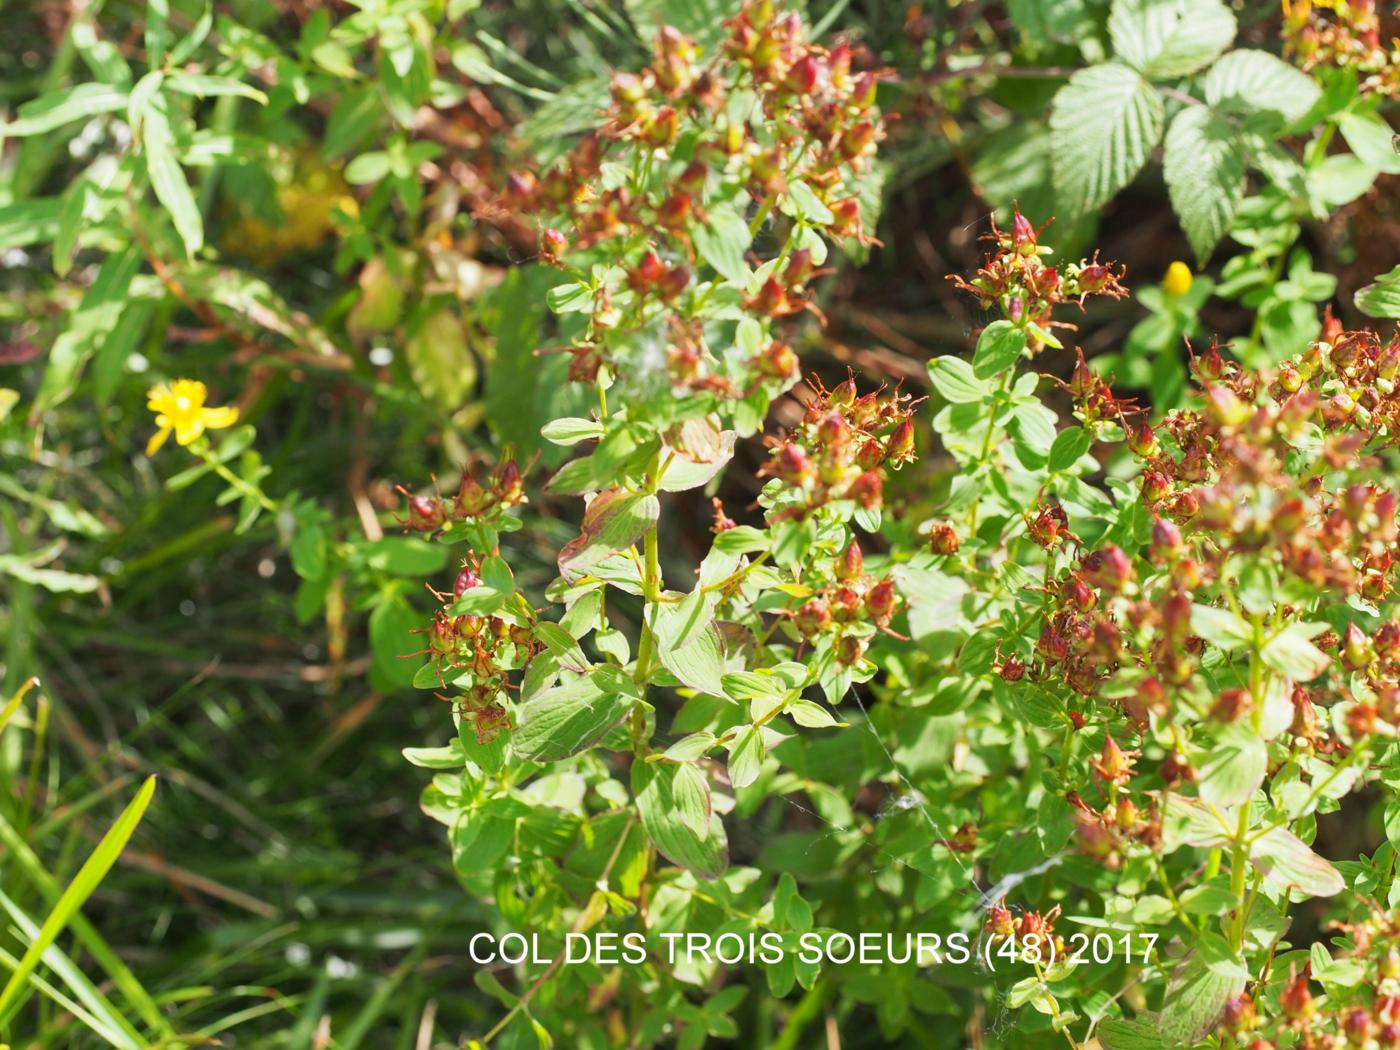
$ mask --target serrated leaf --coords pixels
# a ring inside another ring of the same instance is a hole
[[[1058,196],[1073,214],[1083,214],[1104,204],[1136,176],[1162,135],[1164,106],[1158,93],[1137,71],[1119,63],[1106,63],[1078,71],[1054,98],[1051,117],[1054,180]]]
[[[1005,320],[998,320],[987,326],[980,335],[974,354],[972,364],[974,375],[979,379],[987,379],[1014,365],[1026,348],[1025,332]]]
[[[1231,51],[1220,58],[1205,75],[1202,84],[1206,101],[1213,107],[1226,111],[1247,114],[1263,111],[1277,112],[1288,124],[1298,120],[1316,103],[1322,92],[1312,78],[1276,56],[1265,51],[1249,49]]]
[[[1197,106],[1184,108],[1173,120],[1165,140],[1164,173],[1173,207],[1198,259],[1203,262],[1230,227],[1243,196],[1245,183],[1245,154],[1237,132],[1227,121],[1206,107]]]
[[[1149,77],[1158,79],[1185,76],[1204,68],[1233,41],[1237,29],[1234,16],[1221,0],[1114,0],[1108,23],[1109,35],[1117,57]]]

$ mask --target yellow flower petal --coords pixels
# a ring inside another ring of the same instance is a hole
[[[170,426],[163,425],[151,437],[146,447],[146,456],[151,456],[165,443],[171,432]]]
[[[191,444],[203,435],[205,428],[202,418],[196,417],[176,420],[175,434],[178,445],[185,446]]]
[[[221,429],[229,427],[235,424],[240,416],[237,408],[232,406],[222,406],[203,410],[202,415],[204,426],[209,429]]]

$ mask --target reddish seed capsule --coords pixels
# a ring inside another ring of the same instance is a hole
[[[1179,528],[1172,522],[1162,518],[1156,518],[1153,525],[1152,536],[1152,544],[1155,551],[1163,555],[1171,555],[1176,553],[1184,546]]]
[[[914,426],[911,420],[906,419],[900,423],[890,435],[885,446],[886,455],[895,465],[914,459],[915,439]]]
[[[541,247],[541,255],[546,262],[558,265],[569,244],[566,238],[558,229],[548,228],[542,232],[540,241]]]
[[[828,603],[822,598],[813,598],[800,607],[794,615],[794,622],[803,635],[809,636],[819,633],[831,623],[832,617]]]
[[[1308,986],[1308,970],[1306,966],[1303,972],[1293,977],[1285,988],[1280,998],[1280,1005],[1285,1015],[1294,1020],[1309,1020],[1316,1014],[1316,1007]]]
[[[852,482],[846,493],[847,498],[853,499],[858,505],[867,510],[876,509],[882,505],[882,496],[883,482],[878,472],[874,470],[868,470]]]
[[[836,575],[838,579],[849,582],[860,578],[863,572],[863,554],[857,541],[853,539],[839,557],[836,564]]]
[[[796,94],[804,96],[810,93],[816,88],[820,73],[820,67],[811,54],[804,56],[791,66],[786,77],[786,86]]]
[[[1252,708],[1252,697],[1247,690],[1237,688],[1222,690],[1209,715],[1214,721],[1224,724],[1232,724],[1244,716]]]
[[[893,581],[887,578],[875,584],[866,595],[866,609],[872,621],[879,626],[887,626],[893,616],[898,601]]]
[[[410,497],[409,503],[411,512],[417,517],[426,521],[436,518],[437,510],[435,502],[427,497],[419,496]]]
[[[956,554],[960,547],[960,538],[952,525],[947,523],[935,523],[930,530],[930,547],[934,554],[945,556],[950,556]]]

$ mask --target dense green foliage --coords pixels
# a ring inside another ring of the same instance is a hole
[[[16,1047],[822,1046],[1169,1048],[1400,1046],[1400,745],[1400,613],[1395,602],[1400,351],[1392,115],[1400,60],[1374,4],[1336,0],[1020,0],[904,5],[754,0],[365,0],[352,4],[112,0],[11,11],[19,44],[0,57],[0,672],[1,1039]]]

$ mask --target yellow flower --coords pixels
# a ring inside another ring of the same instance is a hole
[[[1164,290],[1167,294],[1178,297],[1186,294],[1191,288],[1193,281],[1192,271],[1187,264],[1181,261],[1174,261],[1169,266],[1164,277],[1162,284]]]
[[[178,379],[168,384],[159,384],[148,391],[148,409],[156,414],[157,431],[148,442],[146,453],[150,456],[163,445],[173,430],[179,445],[186,446],[200,438],[207,429],[222,429],[233,425],[238,420],[238,410],[233,407],[206,408],[207,388],[203,382],[185,379]]]

